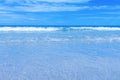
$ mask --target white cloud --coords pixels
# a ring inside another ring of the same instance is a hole
[[[78,6],[68,5],[70,6],[66,5],[57,5],[43,4],[39,4],[33,5],[35,4],[30,4],[26,6],[16,6],[12,7],[4,6],[0,6],[0,10],[13,11],[17,11],[30,12],[51,12],[58,11],[56,12],[61,11],[76,11],[90,8],[87,6]]]
[[[20,5],[13,6],[9,6],[5,5],[6,6],[2,5],[0,7],[0,11],[13,11],[28,12],[51,12],[66,11],[75,11],[84,10],[88,10],[103,9],[120,9],[120,6],[119,5],[113,6],[102,5],[100,6],[85,6],[85,5],[83,6],[79,5],[75,5],[69,4],[69,5],[65,3],[82,3],[92,1],[90,0],[5,0],[5,3],[10,4],[12,4],[10,3],[14,4],[16,3]],[[42,3],[43,2],[45,3]],[[47,2],[49,3],[46,3]]]
[[[81,3],[85,2],[89,2],[91,0],[38,0],[36,1],[40,1],[53,2],[65,2],[72,3],[77,2]]]
[[[111,10],[120,9],[120,6],[105,6],[107,5],[99,6],[81,6],[69,5],[63,4],[65,5],[58,5],[44,4],[36,4],[38,5],[30,4],[32,5],[24,6],[18,6],[13,9],[14,10],[22,11],[29,12],[47,12],[58,11],[56,12],[61,11],[73,11],[86,10],[93,10],[102,9]]]
[[[60,11],[76,11],[85,9],[89,8],[86,6],[82,6],[70,5],[72,4],[67,5],[66,3],[83,3],[91,1],[89,0],[5,0],[4,3],[5,4],[6,4],[5,6],[3,5],[0,6],[0,10],[11,11],[16,11],[31,12],[45,12]],[[14,6],[6,6],[10,4],[14,4]],[[45,3],[42,3],[43,2]]]
[[[92,9],[105,9],[109,7],[105,5],[104,5],[102,6],[93,6]]]
[[[100,6],[94,6],[90,9],[104,9],[111,10],[120,9],[120,5],[109,6],[107,5],[102,5]]]
[[[55,3],[53,2],[58,3],[83,3],[91,1],[89,0],[5,0],[5,3],[21,3],[19,4],[26,3],[32,3],[45,2],[50,2]]]
[[[4,11],[0,11],[0,14],[6,14],[11,12]]]
[[[62,6],[58,6],[44,5],[32,5],[34,6],[25,7],[21,7],[23,6],[16,7],[16,10],[22,10],[28,12],[45,12],[58,11],[76,11],[84,9],[87,9],[89,7],[85,6],[80,7],[76,6],[68,6],[64,5]]]
[[[85,3],[93,0],[5,0],[4,2],[6,5],[5,5],[0,4],[1,5],[0,7],[0,11],[19,11],[23,12],[21,11],[26,12],[49,12],[58,11],[56,12],[61,11],[75,11],[84,10],[88,10],[103,9],[108,9],[106,10],[111,9],[120,9],[120,6],[119,5],[113,6],[102,5],[100,6],[88,6],[84,5],[84,6],[79,5],[75,5],[69,4],[69,5],[65,3]],[[8,4],[13,4],[17,6],[7,6],[7,5]],[[4,12],[0,12],[1,13],[6,13]],[[42,3],[43,2],[45,3]]]
[[[113,14],[111,15],[115,14],[113,15],[119,15],[120,13],[120,12],[114,12],[116,11],[112,12],[103,12],[100,14]]]

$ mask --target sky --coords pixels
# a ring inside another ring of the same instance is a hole
[[[0,25],[120,25],[120,0],[0,0]]]

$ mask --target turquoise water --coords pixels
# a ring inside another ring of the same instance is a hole
[[[99,30],[95,29],[96,30],[90,29],[71,29],[44,31],[14,31],[16,30],[11,31],[11,30],[7,31],[1,30],[0,35],[0,80],[120,80],[120,50],[120,30],[111,30],[104,30],[103,28]]]

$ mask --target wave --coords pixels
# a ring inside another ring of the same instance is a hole
[[[37,27],[2,27],[1,26],[0,31],[54,31],[59,30],[59,28],[47,27],[49,28]]]
[[[71,27],[71,29],[76,30],[92,30],[105,31],[116,31],[116,30],[120,31],[120,27]]]
[[[120,27],[0,27],[0,31],[26,31],[24,32],[29,31],[44,31],[48,32],[49,31],[58,31],[71,30],[91,30],[104,31],[120,31]]]
[[[4,44],[9,43],[37,43],[41,42],[39,43],[44,42],[72,42],[85,43],[92,43],[90,42],[98,43],[102,43],[106,42],[110,43],[115,42],[120,42],[120,37],[118,36],[114,37],[110,36],[111,37],[93,37],[79,38],[75,38],[71,39],[67,38],[56,38],[52,37],[50,38],[46,38],[46,37],[42,39],[40,38],[31,38],[17,39],[12,38],[11,40],[11,38],[9,39],[10,38],[3,40],[4,39],[0,39],[0,43],[6,43]]]

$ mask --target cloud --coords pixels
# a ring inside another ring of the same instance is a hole
[[[53,12],[66,11],[74,11],[83,10],[89,8],[88,6],[77,6],[73,5],[59,4],[61,5],[53,4],[55,5],[51,4],[28,4],[24,6],[0,6],[0,10],[2,11],[6,10],[7,11],[11,11],[15,12],[13,11],[27,12]]]
[[[100,6],[93,6],[83,5],[67,4],[65,3],[85,3],[90,1],[92,0],[6,0],[3,2],[1,3],[5,3],[0,5],[0,11],[9,11],[16,12],[14,11],[23,12],[53,12],[68,11],[73,11],[88,10],[95,10],[104,9],[108,10],[106,9],[112,9],[110,10],[115,9],[120,9],[120,6],[119,5],[113,6],[102,5]]]
[[[52,2],[57,3],[83,3],[91,1],[89,0],[6,0],[3,2],[8,3],[21,3],[19,4],[28,3],[35,3],[46,2],[50,2],[54,3]]]
[[[108,14],[111,15],[109,14],[114,15],[120,15],[120,12],[117,12],[113,11],[115,12],[104,12],[101,14]]]
[[[6,14],[11,12],[4,11],[0,11],[0,14]]]
[[[94,6],[90,9],[104,9],[111,10],[116,9],[120,9],[120,5],[106,6],[108,5],[103,5],[99,6]]]
[[[6,0],[2,2],[1,1],[0,7],[0,11],[13,11],[28,12],[45,12],[60,11],[75,11],[82,10],[88,8],[87,6],[78,6],[70,4],[65,4],[68,3],[85,3],[91,1],[89,0]]]
[[[53,11],[51,12],[56,11],[58,12],[59,11],[76,11],[84,9],[87,9],[89,7],[85,6],[80,6],[82,7],[74,6],[69,6],[65,5],[61,6],[57,5],[59,6],[44,5],[32,5],[34,6],[22,7],[23,6],[16,7],[16,10],[19,10],[17,9],[22,10],[28,12],[50,12]]]
[[[74,3],[79,2],[80,3],[89,2],[91,0],[38,0],[36,1],[40,1],[53,2],[63,2]]]
[[[13,11],[28,12],[52,12],[67,11],[72,11],[87,10],[103,10],[101,9],[111,10],[120,9],[120,6],[105,6],[107,5],[99,6],[78,6],[74,5],[60,4],[59,5],[55,4],[54,5],[52,4],[27,4],[29,5],[19,6],[11,6],[13,7],[7,6],[0,6],[0,10],[3,11],[1,10],[6,11],[4,10],[9,11]]]

